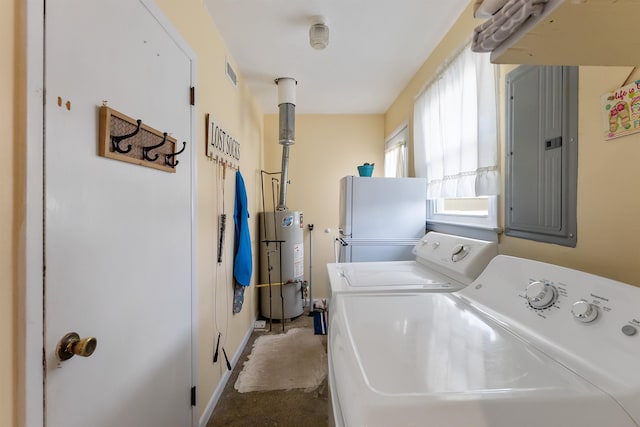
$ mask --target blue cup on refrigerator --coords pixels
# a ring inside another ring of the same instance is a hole
[[[366,164],[361,165],[357,167],[359,175],[359,176],[364,177],[371,177],[373,172],[374,166],[374,164],[364,163]]]

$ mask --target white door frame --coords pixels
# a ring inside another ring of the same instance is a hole
[[[44,328],[43,307],[44,271],[44,202],[44,141],[43,126],[45,122],[44,111],[44,1],[22,1],[22,22],[18,23],[21,29],[26,53],[25,60],[26,75],[25,126],[26,154],[25,158],[26,166],[24,174],[25,184],[25,221],[20,233],[21,251],[18,255],[17,281],[19,285],[18,323],[18,347],[24,358],[18,361],[17,426],[44,427],[44,381],[43,358]],[[197,385],[198,375],[198,323],[197,232],[198,228],[197,207],[197,157],[199,147],[197,129],[197,104],[191,106],[191,240],[191,321],[192,385]],[[139,0],[191,61],[191,85],[195,86],[196,79],[197,57],[190,47],[178,33],[153,0]],[[198,426],[197,405],[192,410],[192,427]]]

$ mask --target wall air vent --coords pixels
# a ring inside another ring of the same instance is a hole
[[[226,74],[232,83],[234,87],[237,87],[237,74],[228,60],[226,60]]]

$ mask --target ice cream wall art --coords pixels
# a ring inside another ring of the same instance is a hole
[[[602,95],[601,100],[603,115],[603,127],[605,138],[607,140],[624,136],[640,131],[640,79],[630,84],[620,88],[613,92]]]

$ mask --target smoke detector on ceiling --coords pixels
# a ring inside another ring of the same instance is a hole
[[[309,39],[311,47],[315,49],[320,50],[324,49],[328,46],[329,42],[329,27],[323,22],[316,22],[311,25],[309,32]]]

